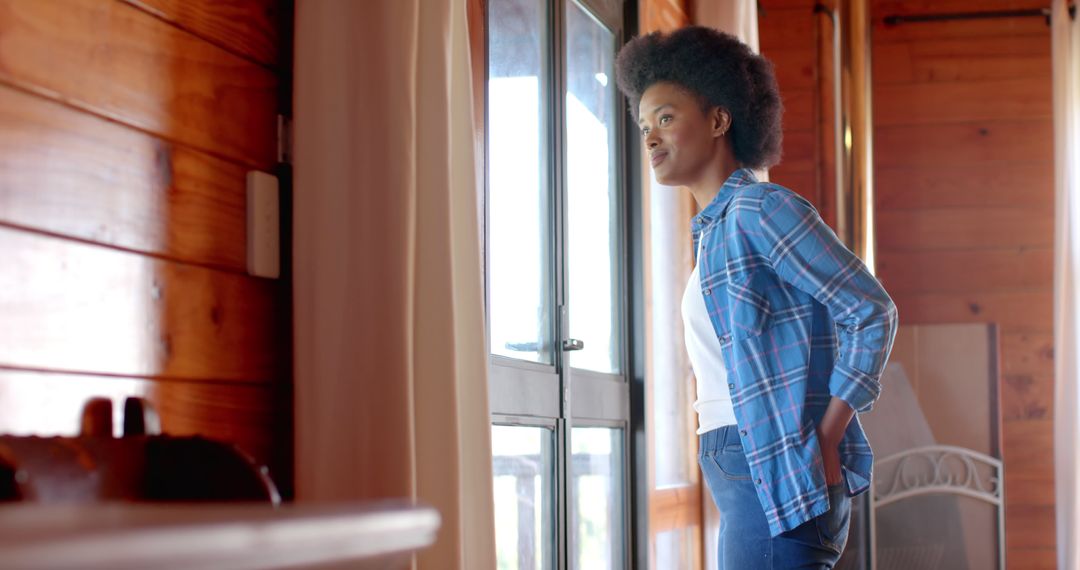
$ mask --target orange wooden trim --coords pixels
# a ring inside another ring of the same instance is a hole
[[[650,493],[649,501],[650,505],[650,534],[657,534],[667,530],[683,528],[701,524],[701,492],[699,484],[690,486],[677,487],[655,490]]]

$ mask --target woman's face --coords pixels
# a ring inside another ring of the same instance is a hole
[[[657,181],[669,186],[690,185],[701,177],[708,163],[715,159],[717,139],[726,130],[727,114],[715,108],[709,114],[703,110],[699,98],[677,84],[662,82],[650,86],[643,94],[639,104],[639,129]]]

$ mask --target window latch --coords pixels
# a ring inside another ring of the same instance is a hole
[[[565,339],[562,344],[562,351],[578,351],[584,349],[584,341],[577,339]]]

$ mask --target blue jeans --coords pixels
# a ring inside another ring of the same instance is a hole
[[[721,570],[832,569],[838,560],[847,542],[851,503],[843,484],[828,487],[831,510],[773,538],[755,490],[736,426],[725,426],[700,435],[699,463],[707,485],[721,516],[718,545],[718,566]]]

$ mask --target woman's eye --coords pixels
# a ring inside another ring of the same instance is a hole
[[[660,124],[664,124],[670,121],[673,118],[669,115],[665,115],[660,118]]]
[[[647,136],[649,132],[649,130],[648,128],[644,128],[642,129],[641,130],[641,136]]]

